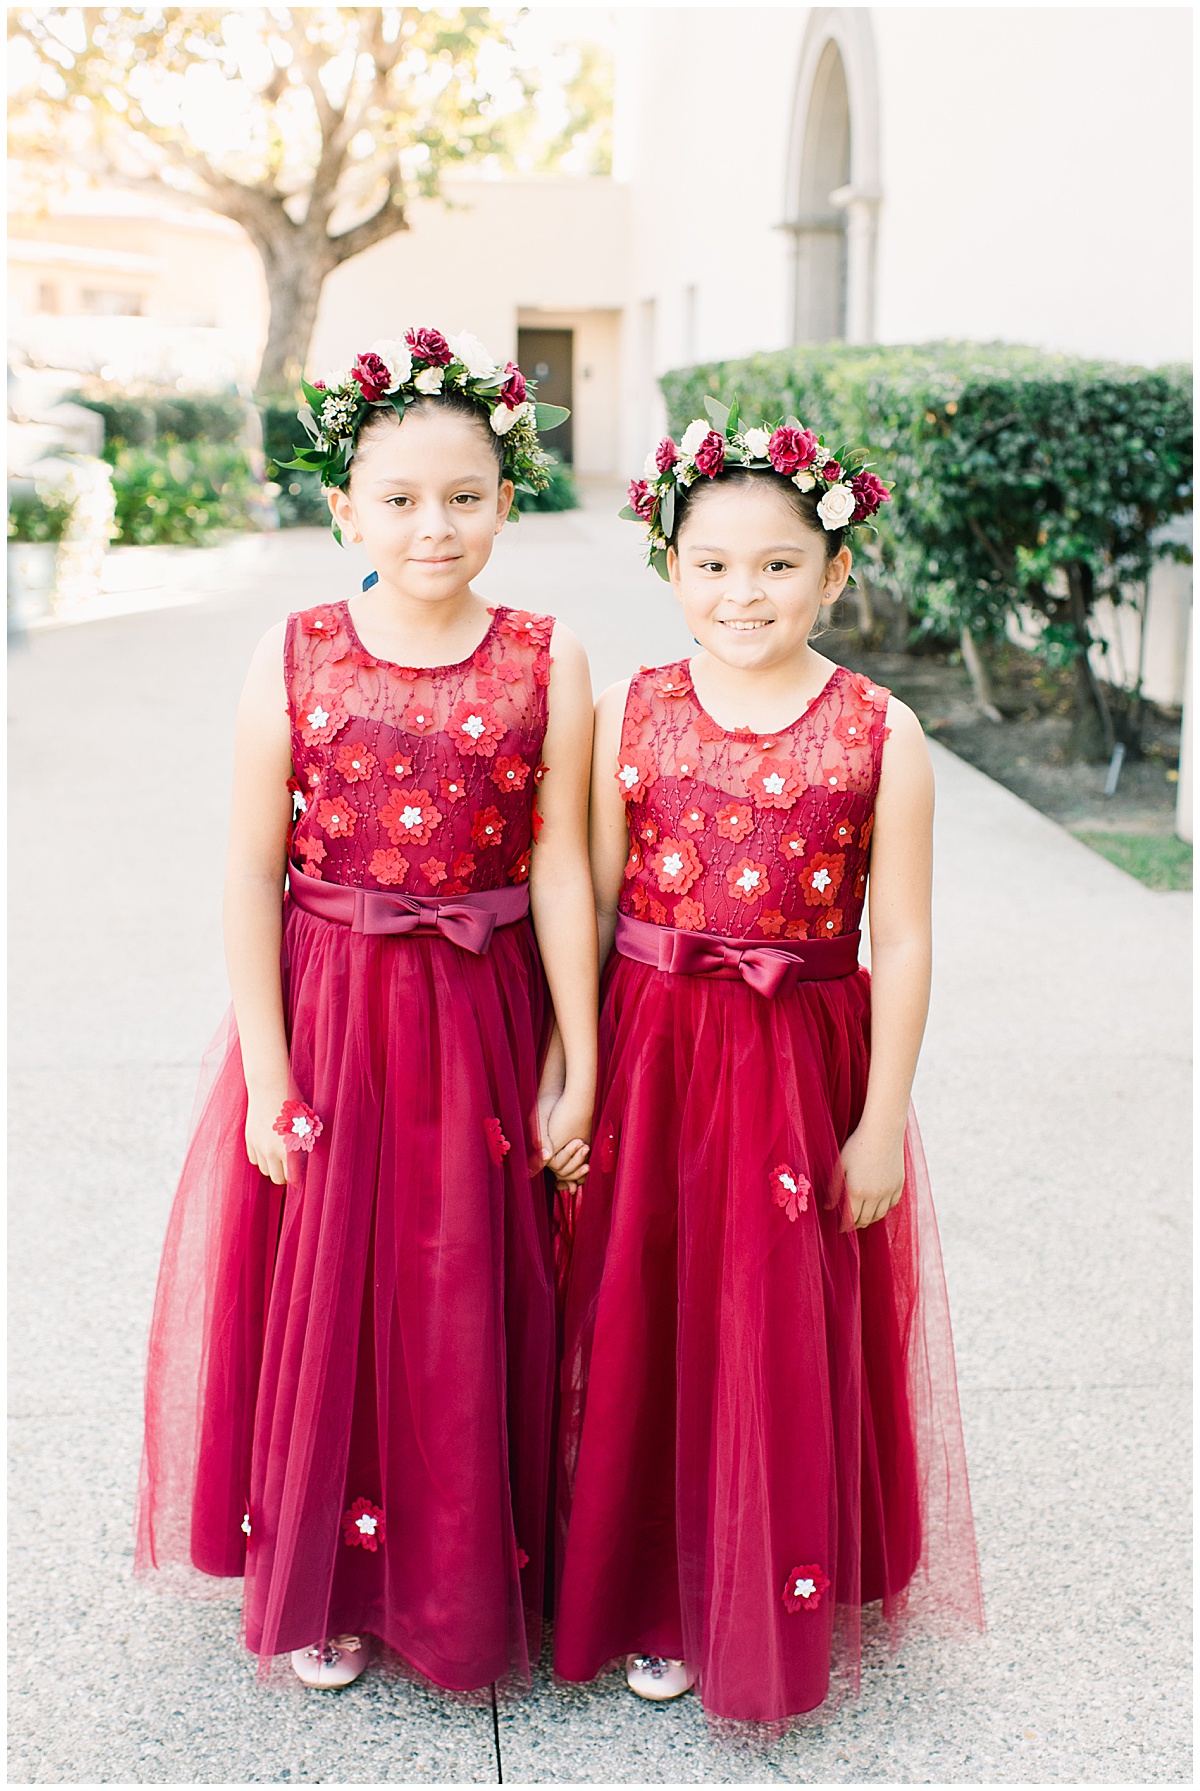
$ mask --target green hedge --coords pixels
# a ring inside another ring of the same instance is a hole
[[[105,426],[105,458],[110,459],[124,447],[148,447],[156,444],[239,441],[245,432],[249,405],[235,394],[185,395],[149,390],[142,392],[86,391],[76,395],[76,402],[101,416]]]
[[[226,442],[197,441],[165,448],[121,447],[112,453],[119,544],[202,544],[218,530],[245,529],[259,524],[264,496],[245,449]]]
[[[1010,613],[1024,605],[1042,617],[1041,647],[1049,658],[1077,665],[1081,686],[1090,685],[1087,661],[1090,611],[1103,595],[1119,600],[1162,557],[1186,557],[1179,545],[1154,538],[1162,526],[1192,507],[1191,372],[1185,367],[1148,368],[1087,361],[1004,344],[936,343],[913,347],[812,346],[670,372],[661,381],[673,430],[702,414],[704,395],[738,396],[747,422],[794,413],[828,439],[866,444],[877,474],[896,485],[893,500],[880,514],[878,536],[866,546],[867,577],[905,600],[920,629],[954,637],[963,626],[978,635],[999,635]],[[1103,694],[1090,689],[1109,735]]]

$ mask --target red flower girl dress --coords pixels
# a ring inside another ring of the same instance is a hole
[[[631,840],[602,1012],[599,1097],[590,1176],[579,1199],[566,1302],[561,1426],[562,1564],[554,1665],[565,1679],[588,1680],[625,1653],[681,1658],[696,1670],[704,1709],[718,1723],[784,1726],[835,1692],[857,1685],[862,1605],[879,1600],[894,1635],[902,1617],[922,1612],[979,1623],[979,1588],[940,1253],[919,1138],[910,1115],[904,1197],[885,1219],[861,1232],[844,1228],[838,1155],[863,1110],[869,1062],[869,977],[856,963],[888,692],[839,667],[796,724],[769,736],[722,730],[697,702],[686,661],[633,679],[626,704],[619,765]]]
[[[399,667],[368,654],[343,602],[290,617],[285,648],[296,809],[281,961],[295,1103],[288,1103],[296,1174],[279,1189],[248,1163],[243,1137],[247,1101],[232,1016],[218,1039],[170,1221],[152,1326],[137,1550],[139,1568],[244,1577],[243,1636],[261,1663],[344,1631],[373,1635],[436,1685],[463,1691],[527,1672],[540,1647],[555,1323],[547,1212],[536,1132],[536,1093],[547,1002],[528,912],[528,871],[546,706],[552,619],[501,608],[469,661],[430,670]]]

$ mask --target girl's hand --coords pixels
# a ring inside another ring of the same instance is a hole
[[[560,1184],[578,1185],[588,1174],[589,1143],[592,1120],[593,1097],[590,1091],[584,1099],[568,1088],[558,1094],[544,1088],[539,1098],[539,1118],[544,1163]]]
[[[250,1095],[245,1132],[246,1149],[249,1161],[274,1183],[284,1185],[287,1181],[287,1152],[283,1136],[272,1129],[289,1094],[286,1082],[278,1089]]]
[[[852,1224],[855,1229],[864,1229],[884,1217],[900,1201],[904,1186],[904,1161],[903,1138],[884,1140],[865,1132],[860,1127],[847,1141],[840,1154]]]

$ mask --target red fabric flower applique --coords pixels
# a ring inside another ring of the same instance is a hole
[[[630,910],[636,918],[641,919],[645,918],[648,902],[647,894],[643,885],[636,882],[628,892],[627,898]]]
[[[685,809],[680,820],[680,827],[689,833],[696,833],[702,831],[706,825],[707,817],[703,810],[697,805],[693,805]]]
[[[331,697],[322,698],[312,694],[302,705],[298,713],[299,730],[303,739],[308,746],[329,743],[349,718],[337,709]]]
[[[668,697],[678,696],[687,693],[691,688],[691,680],[685,666],[674,666],[664,670],[655,680],[655,689],[660,695]]]
[[[503,818],[494,806],[490,806],[477,812],[472,821],[471,828],[471,837],[474,844],[481,849],[499,845],[502,839],[505,823]]]
[[[865,894],[867,883],[867,872],[861,867],[856,871],[853,888],[854,897],[861,899]]]
[[[840,909],[836,908],[821,916],[817,924],[817,936],[827,936],[831,937],[840,935],[843,922],[843,915]]]
[[[627,697],[625,708],[625,723],[631,727],[646,719],[650,712],[648,703],[640,693],[636,686],[631,684]]]
[[[770,887],[766,867],[744,858],[727,871],[727,881],[731,895],[746,902],[760,900]]]
[[[640,756],[622,754],[619,760],[616,777],[627,802],[639,800],[643,796],[648,785],[652,781],[650,771],[644,759]]]
[[[809,936],[807,920],[799,919],[788,922],[786,929],[786,937],[790,939],[805,939]]]
[[[342,1520],[343,1538],[347,1546],[360,1547],[370,1552],[376,1552],[384,1540],[384,1512],[366,1498],[358,1498],[344,1515]]]
[[[325,799],[319,803],[316,817],[319,824],[330,838],[343,838],[352,836],[355,830],[358,814],[348,802],[329,799]]]
[[[446,866],[444,862],[431,856],[419,866],[421,874],[430,885],[435,888],[446,879]]]
[[[648,820],[637,829],[637,836],[643,846],[652,846],[658,843],[660,836],[660,831],[656,823],[652,820]]]
[[[807,1210],[812,1187],[809,1181],[785,1163],[772,1169],[769,1179],[774,1203],[785,1211],[789,1221],[795,1222],[799,1214]]]
[[[872,835],[874,823],[874,815],[872,812],[863,824],[859,838],[859,844],[864,850],[868,848]]]
[[[462,773],[456,773],[452,778],[443,778],[440,783],[440,792],[444,799],[452,803],[461,802],[467,793],[466,784]]]
[[[395,848],[375,850],[369,863],[369,872],[381,885],[389,886],[401,883],[409,868],[408,861]]]
[[[832,906],[843,876],[845,860],[843,854],[829,854],[817,853],[809,862],[800,880],[804,900],[810,905]]]
[[[848,846],[853,843],[855,828],[848,822],[844,820],[834,827],[834,839],[840,846]]]
[[[877,698],[881,695],[880,689],[871,682],[866,676],[860,673],[852,673],[849,678],[855,690],[863,701],[874,706]]]
[[[793,806],[802,784],[797,768],[792,761],[775,757],[763,757],[748,781],[754,802],[760,806],[784,809]]]
[[[499,1165],[511,1149],[510,1143],[504,1135],[498,1118],[490,1116],[484,1119],[484,1129],[490,1155],[493,1162]]]
[[[533,775],[535,785],[540,785],[547,774],[549,768],[544,762],[540,762],[534,769]]]
[[[717,830],[720,835],[736,844],[741,842],[754,831],[754,819],[752,809],[746,803],[730,802],[717,811],[715,818]]]
[[[857,713],[841,713],[833,722],[833,734],[843,745],[850,746],[860,744],[868,738],[868,726]]]
[[[428,702],[422,703],[415,699],[408,704],[402,715],[402,726],[408,731],[424,736],[435,728],[432,705]]]
[[[340,746],[334,761],[335,767],[346,781],[355,782],[364,780],[371,776],[375,768],[376,761],[374,756],[362,741],[346,741]]]
[[[689,778],[694,775],[694,768],[689,761],[683,761],[678,764],[676,768],[676,774],[679,779]]]
[[[540,616],[523,610],[507,610],[498,618],[498,627],[500,632],[515,640],[527,641],[539,648],[548,647],[554,624],[553,618]]]
[[[697,717],[694,725],[696,734],[701,741],[715,743],[723,741],[726,737],[725,731],[703,710]]]
[[[535,806],[531,814],[531,825],[533,841],[536,842],[540,836],[544,825],[544,817]]]
[[[829,1588],[831,1583],[821,1567],[816,1565],[794,1567],[788,1575],[783,1591],[783,1603],[790,1613],[815,1609],[819,1606],[823,1595]]]
[[[441,812],[432,802],[427,791],[423,789],[404,788],[390,793],[387,801],[379,813],[379,820],[395,843],[423,845],[428,841],[441,817]]]
[[[492,757],[503,732],[494,711],[487,702],[463,700],[456,704],[449,717],[446,730],[453,736],[462,752],[472,756]]]
[[[389,774],[403,781],[412,775],[412,756],[397,752],[389,756],[386,767]]]
[[[549,686],[551,669],[553,661],[548,651],[543,649],[537,653],[534,661],[533,674],[535,683],[542,687]]]
[[[504,688],[502,684],[487,672],[479,672],[475,679],[475,696],[490,701],[494,701],[504,695]]]
[[[331,639],[338,631],[338,619],[334,611],[326,606],[321,606],[305,613],[301,618],[301,624],[304,632],[310,636]]]
[[[523,790],[529,775],[529,766],[521,757],[505,755],[496,759],[491,771],[492,780],[500,790]]]
[[[302,839],[296,843],[296,849],[304,863],[303,867],[306,874],[319,877],[320,873],[319,866],[327,855],[327,849],[323,841],[315,837]]]
[[[695,883],[703,868],[698,852],[690,840],[668,839],[663,840],[650,859],[651,870],[656,874],[661,891],[682,895]]]
[[[474,873],[476,869],[476,859],[472,853],[461,853],[456,857],[453,867],[453,874],[456,879],[469,879]]]
[[[516,1554],[517,1563],[519,1570],[523,1570],[529,1563],[530,1557],[523,1548],[518,1548]]]
[[[318,787],[321,777],[320,767],[310,763],[304,769],[305,780],[310,790],[314,790]]]
[[[781,842],[781,851],[785,857],[794,860],[803,857],[806,850],[806,839],[800,832],[793,830],[785,834]]]
[[[703,930],[706,925],[706,917],[704,909],[699,901],[689,897],[682,897],[675,905],[673,916],[673,923],[676,928],[682,930]]]
[[[644,858],[641,846],[637,840],[632,840],[623,875],[626,880],[633,878],[640,872],[643,866]]]
[[[656,897],[649,897],[647,904],[647,917],[650,923],[655,925],[664,926],[668,925],[669,917],[666,907]]]
[[[323,1124],[311,1107],[296,1099],[288,1099],[283,1102],[279,1115],[273,1123],[273,1131],[284,1138],[287,1152],[310,1152],[323,1130]]]
[[[778,909],[765,911],[759,918],[758,924],[761,932],[768,937],[774,937],[778,935],[784,926],[784,917]]]
[[[491,674],[503,684],[513,684],[519,682],[522,676],[521,668],[516,661],[505,658],[490,666]]]
[[[519,884],[528,880],[531,858],[531,848],[527,847],[515,863],[511,866],[508,874],[511,884]]]

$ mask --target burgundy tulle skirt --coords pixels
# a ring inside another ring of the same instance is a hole
[[[981,1600],[938,1237],[919,1138],[910,1119],[904,1197],[886,1219],[862,1232],[844,1228],[838,1162],[864,1104],[869,1058],[869,980],[865,971],[765,999],[738,980],[667,974],[615,956],[609,970],[601,1024],[601,1088],[591,1170],[575,1214],[565,1310],[559,1507],[560,1571],[554,1667],[567,1680],[588,1680],[628,1652],[682,1658],[698,1668],[698,1693],[715,1725],[762,1725],[772,1733],[857,1684],[865,1605],[885,1635],[916,1615],[968,1630],[981,1624]]]
[[[273,1657],[344,1631],[375,1636],[409,1668],[451,1691],[527,1677],[541,1645],[555,1318],[547,1211],[534,1122],[545,1004],[543,975],[528,921],[496,929],[488,954],[475,956],[438,937],[370,937],[287,906],[283,978],[294,1082],[325,1128],[312,1153],[288,1158],[295,1175],[281,1190],[249,1166],[243,1141],[246,1097],[232,1016],[214,1042],[162,1260],[150,1345],[136,1565],[195,1590],[202,1576],[244,1576],[243,1637],[265,1668]]]

